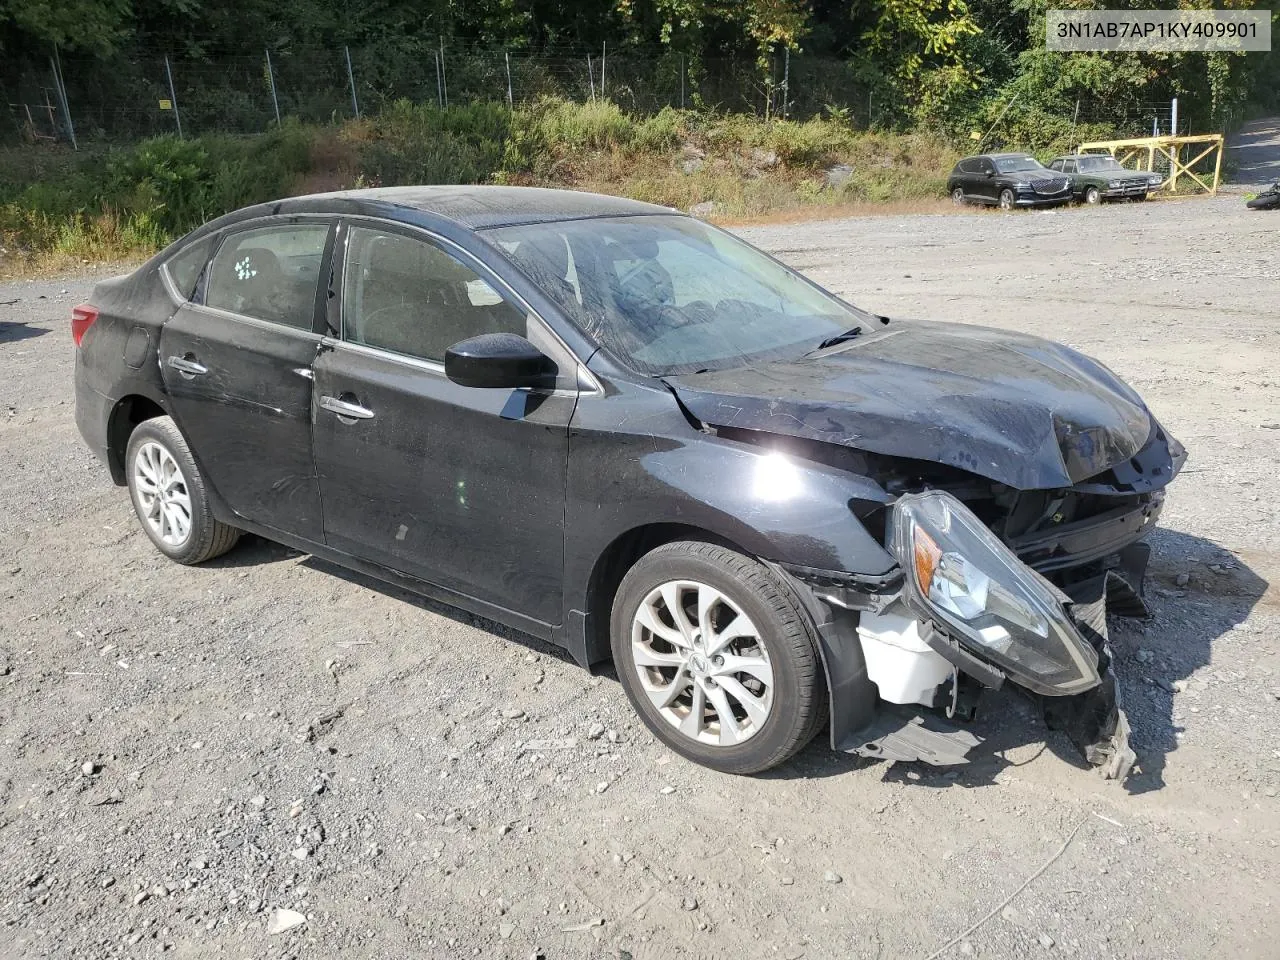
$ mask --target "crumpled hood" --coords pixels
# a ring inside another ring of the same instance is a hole
[[[822,356],[794,361],[767,362],[737,369],[666,378],[682,402],[699,419],[714,426],[738,428],[830,442],[878,454],[914,458],[956,467],[1020,489],[1051,489],[1075,485],[1133,457],[1151,438],[1156,425],[1138,395],[1103,365],[1064,346],[1035,337],[969,325],[895,320],[889,327],[868,334]]]

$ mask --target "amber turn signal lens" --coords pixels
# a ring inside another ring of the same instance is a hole
[[[925,532],[917,526],[913,532],[913,545],[914,563],[917,580],[921,592],[927,596],[937,566],[942,556],[942,552],[935,541]]]

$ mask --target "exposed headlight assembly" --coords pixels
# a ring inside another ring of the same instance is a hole
[[[1123,181],[1119,180],[1110,180],[1107,185],[1109,189],[1113,189],[1118,188],[1124,186]]]
[[[904,571],[911,602],[948,626],[956,638],[982,657],[1006,669],[1022,685],[1046,695],[1072,695],[1098,685],[1097,653],[1070,621],[1063,606],[1068,599],[1050,583],[1018,559],[965,505],[944,491],[905,495],[896,502],[893,515],[893,545]]]

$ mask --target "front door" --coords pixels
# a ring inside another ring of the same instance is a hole
[[[332,225],[324,220],[290,218],[231,233],[222,241],[206,271],[202,303],[186,303],[162,328],[159,354],[163,377],[176,419],[211,485],[235,514],[250,521],[315,541],[322,540],[322,514],[311,449],[312,366],[321,338],[316,330],[318,281]]]
[[[536,340],[540,324],[484,267],[456,247],[424,234],[368,222],[348,227],[341,278],[341,337],[327,340],[315,365],[315,457],[323,499],[325,537],[332,547],[548,625],[560,622],[568,427],[577,398],[569,377],[565,389],[541,392],[467,388],[447,380],[442,367],[446,347],[482,333],[513,332]]]
[[[995,203],[998,199],[999,189],[996,178],[996,171],[993,161],[985,157],[979,157],[978,162],[978,173],[974,178],[974,194],[982,199]]]

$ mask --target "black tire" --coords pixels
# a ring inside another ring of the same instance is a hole
[[[998,204],[1001,210],[1012,210],[1015,206],[1015,197],[1014,192],[1007,188],[1000,191],[998,198]]]
[[[1262,210],[1280,208],[1280,193],[1264,193],[1245,203],[1248,209]]]
[[[215,519],[210,508],[204,480],[184,438],[171,418],[163,416],[144,421],[135,428],[126,446],[125,471],[131,499],[142,529],[160,552],[176,562],[187,565],[198,564],[224,554],[234,546],[242,532]],[[173,458],[181,472],[182,486],[190,502],[190,530],[180,543],[166,543],[153,528],[147,518],[135,466],[140,449],[149,442],[159,445]]]
[[[962,187],[956,187],[951,192],[951,199],[957,206],[965,204],[966,200],[963,189]]]
[[[1083,200],[1085,204],[1092,205],[1098,205],[1101,201],[1101,194],[1099,189],[1095,186],[1090,186],[1085,188],[1083,195]]]
[[[616,594],[611,617],[611,646],[617,674],[635,710],[658,739],[687,759],[722,772],[744,775],[762,772],[784,762],[807,744],[827,720],[827,690],[814,625],[791,588],[760,562],[722,546],[704,542],[681,541],[662,545],[641,558],[625,575]],[[658,587],[676,579],[706,584],[728,597],[756,626],[767,655],[773,678],[772,706],[766,719],[755,733],[740,743],[725,746],[703,743],[680,732],[650,700],[642,688],[632,649],[632,624],[642,601]]]

